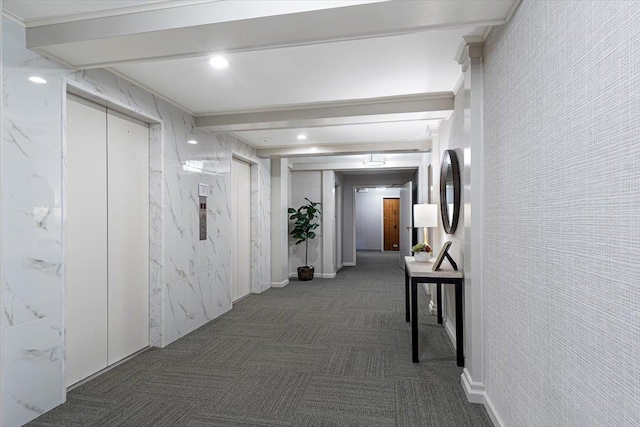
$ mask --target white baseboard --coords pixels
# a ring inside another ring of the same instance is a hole
[[[429,313],[432,315],[437,315],[437,304],[434,304],[433,299],[429,304]]]
[[[342,266],[347,267],[352,267],[356,266],[356,263],[354,262],[344,262],[343,261]]]
[[[482,383],[474,382],[470,379],[470,374],[465,367],[461,376],[461,382],[468,401],[472,403],[483,404],[495,427],[504,427],[505,423],[501,418],[486,391],[486,387]]]
[[[465,367],[461,376],[461,381],[468,401],[473,403],[485,404],[486,389],[484,384],[478,383],[471,380],[469,371]]]
[[[487,394],[485,392],[484,401],[484,405],[487,412],[493,423],[497,427],[505,427],[506,425],[503,420],[497,412],[493,403]]]
[[[318,273],[313,275],[315,278],[326,279],[336,278],[336,273],[328,273],[324,274]],[[297,273],[289,273],[289,278],[298,278]],[[273,283],[272,286],[274,286]],[[288,279],[287,282],[288,284]]]
[[[288,279],[281,282],[271,282],[271,287],[280,288],[284,287],[289,284],[289,280]],[[291,277],[291,274],[288,276]]]
[[[446,317],[445,316],[443,323],[446,331],[454,347],[455,349],[456,347],[456,331],[454,326],[452,322]]]

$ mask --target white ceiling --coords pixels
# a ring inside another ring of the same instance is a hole
[[[233,132],[240,138],[257,148],[270,147],[280,147],[300,145],[317,145],[341,143],[348,144],[374,143],[400,141],[427,141],[431,136],[427,129],[435,130],[440,120],[418,120],[414,121],[408,121],[332,126],[317,127],[304,129],[286,129]],[[296,139],[301,132],[307,135],[307,139],[303,141]],[[271,141],[265,141],[261,138],[269,138]]]
[[[198,117],[199,126],[205,131],[230,132],[259,149],[266,156],[295,157],[314,152],[325,154],[366,152],[372,144],[394,151],[428,151],[430,136],[453,107],[453,91],[461,76],[461,70],[454,57],[463,35],[486,35],[486,28],[507,22],[520,0],[427,0],[419,1],[343,0],[286,1],[280,0],[148,0],[144,1],[54,0],[4,0],[3,9],[26,24],[28,47],[78,69],[105,67],[181,106]],[[224,54],[231,63],[226,70],[213,70],[207,60],[214,54]],[[294,137],[302,130],[309,138],[301,142]]]
[[[473,28],[401,35],[231,54],[226,56],[230,62],[229,68],[215,71],[208,63],[209,57],[203,57],[121,65],[112,68],[151,89],[168,97],[198,115],[235,111],[278,108],[286,105],[448,91],[452,91],[461,73],[460,67],[453,58],[462,36],[469,33]]]

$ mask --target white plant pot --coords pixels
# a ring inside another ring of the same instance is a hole
[[[422,251],[423,252],[414,252],[414,257],[416,262],[422,262],[426,263],[430,261],[430,254],[431,253]]]

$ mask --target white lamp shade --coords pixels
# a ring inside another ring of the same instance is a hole
[[[415,227],[430,228],[437,227],[438,223],[438,213],[437,204],[414,204],[413,207],[414,218],[414,222],[413,226]]]

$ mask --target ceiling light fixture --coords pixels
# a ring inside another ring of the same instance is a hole
[[[38,76],[32,76],[28,78],[31,82],[39,84],[46,84],[47,82],[45,79]]]
[[[297,135],[297,139],[300,140],[305,140],[307,139],[307,135],[303,133],[301,133]]]
[[[196,140],[190,139],[192,140],[188,140],[187,143],[190,144],[194,145],[198,144],[198,141]]]
[[[379,154],[371,154],[365,155],[365,158],[363,164],[365,166],[381,166],[385,164],[384,158],[383,154],[377,153]]]
[[[213,56],[215,57],[210,58],[209,63],[213,68],[218,69],[224,69],[228,67],[229,65],[229,61],[225,58],[222,56]]]

